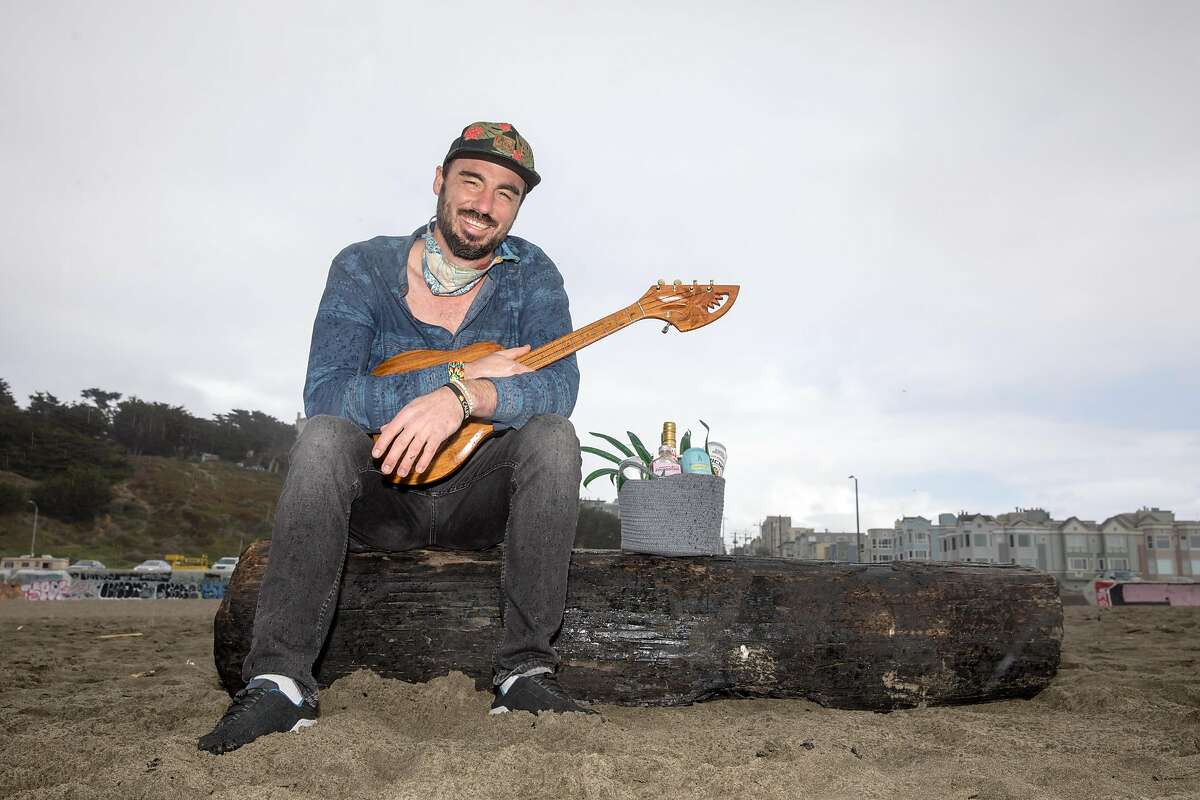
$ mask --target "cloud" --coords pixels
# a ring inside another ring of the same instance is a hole
[[[986,8],[609,3],[570,11],[470,3],[455,13],[506,46],[501,64],[486,49],[447,59],[444,10],[369,6],[350,16],[319,5],[154,7],[120,2],[92,8],[47,3],[5,10],[0,35],[8,63],[0,88],[10,113],[0,135],[0,206],[7,224],[0,305],[0,371],[20,397],[41,388],[66,398],[91,385],[187,406],[201,416],[249,405],[289,421],[298,409],[309,334],[329,259],[350,241],[411,231],[432,213],[432,170],[461,126],[477,118],[511,119],[533,143],[544,182],[523,209],[515,231],[543,247],[561,266],[580,326],[631,302],[657,278],[741,283],[739,305],[717,324],[683,336],[643,322],[586,350],[577,428],[655,436],[665,418],[695,428],[703,417],[730,449],[727,515],[740,528],[776,512],[822,528],[854,524],[849,473],[860,475],[863,527],[889,524],[897,515],[1046,504],[1056,513],[1101,517],[1146,503],[1200,516],[1195,407],[1200,341],[1193,300],[1200,291],[1200,155],[1192,75],[1200,73],[1200,12],[1185,4],[1133,9],[1076,2]]]

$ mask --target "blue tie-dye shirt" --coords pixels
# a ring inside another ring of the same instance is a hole
[[[573,330],[562,278],[553,262],[537,246],[509,235],[498,250],[504,260],[492,267],[456,334],[414,318],[407,304],[407,260],[412,244],[421,242],[421,229],[406,237],[381,236],[349,246],[334,258],[314,326],[304,393],[305,415],[332,415],[347,418],[367,430],[377,430],[415,397],[434,391],[449,381],[445,364],[393,376],[373,377],[370,371],[383,360],[399,353],[421,349],[454,350],[478,342],[497,342],[507,349],[529,343],[534,349]],[[519,428],[533,416],[543,414],[570,415],[577,397],[579,374],[574,354],[533,372],[492,380],[498,396],[493,421],[497,428]]]

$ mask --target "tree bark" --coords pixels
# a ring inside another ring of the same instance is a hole
[[[557,646],[562,662],[560,681],[575,697],[595,702],[634,705],[681,705],[721,695],[808,698],[829,707],[878,711],[1033,696],[1049,683],[1059,666],[1063,611],[1054,578],[1022,567],[930,563],[844,564],[755,557],[661,557],[605,551],[575,551],[571,563],[567,607]],[[456,669],[474,678],[480,688],[491,686],[491,655],[503,632],[500,614],[500,549],[479,552],[435,551],[349,556],[329,638],[314,670],[322,686],[361,667],[405,681],[423,681]],[[215,659],[221,681],[231,694],[241,687],[240,667],[249,647],[254,611],[270,543],[252,544],[237,567],[215,621]]]

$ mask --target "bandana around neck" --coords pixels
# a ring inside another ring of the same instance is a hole
[[[457,265],[444,256],[433,234],[436,218],[431,219],[423,236],[425,248],[422,258],[423,277],[432,294],[436,296],[459,296],[469,291],[484,277],[491,267],[505,260],[515,260],[515,256],[511,255],[506,245],[502,243],[500,249],[503,255],[496,255],[488,266],[481,271]]]

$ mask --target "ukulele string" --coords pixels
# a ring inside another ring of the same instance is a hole
[[[594,322],[572,333],[559,338],[533,351],[520,360],[524,365],[537,369],[552,363],[597,340],[624,327],[640,318],[633,305]]]

